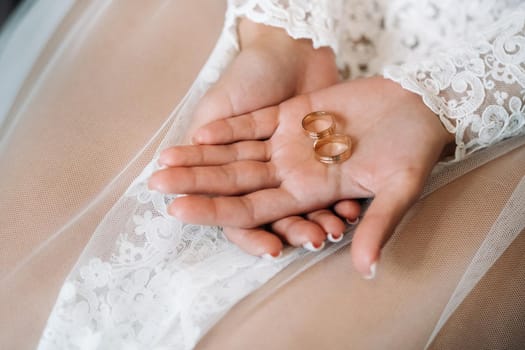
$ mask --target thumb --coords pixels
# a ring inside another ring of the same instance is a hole
[[[210,88],[200,100],[197,105],[193,114],[191,123],[186,134],[187,141],[192,140],[194,134],[197,129],[211,122],[229,117],[234,115],[234,108],[231,102],[229,87],[227,83],[228,77],[222,76],[216,84]]]
[[[356,270],[366,279],[374,279],[381,254],[381,249],[391,236],[404,215],[418,198],[423,185],[416,184],[412,181],[400,186],[398,184],[390,185],[385,189],[378,192],[374,198],[360,223],[357,228],[351,244],[351,255],[353,264]]]
[[[234,60],[218,80],[203,97],[199,102],[194,113],[192,124],[187,134],[193,136],[195,130],[204,125],[217,120],[239,115],[269,106],[278,104],[292,96],[295,88],[294,75],[293,69],[286,69],[286,64],[274,59],[267,58],[268,52],[252,49],[241,52]]]

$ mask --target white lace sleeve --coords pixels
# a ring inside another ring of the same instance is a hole
[[[338,33],[341,21],[340,17],[343,12],[342,10],[344,1],[340,0],[320,0],[316,1],[300,0],[228,0],[228,10],[226,16],[226,27],[235,33],[237,21],[240,17],[245,17],[254,22],[277,27],[285,29],[290,36],[296,39],[311,39],[315,48],[326,46],[330,46],[336,53],[338,50]]]
[[[388,66],[384,72],[385,77],[400,83],[403,87],[422,96],[424,103],[437,114],[448,131],[456,134],[456,161],[477,150],[498,142],[503,139],[525,133],[525,9],[519,9],[506,16],[501,16],[501,20],[488,27],[486,32],[464,41],[462,45],[437,53],[431,58],[419,61],[413,60],[399,66]]]

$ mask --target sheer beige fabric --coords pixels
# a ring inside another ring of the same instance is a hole
[[[6,135],[7,127],[2,129],[5,145],[0,151],[0,194],[0,327],[0,349],[22,349],[35,347],[63,280],[73,265],[101,219],[151,157],[162,136],[162,131],[152,138],[189,88],[213,47],[222,27],[225,4],[217,1],[134,1],[106,3],[104,14],[91,29],[82,27],[83,37],[73,35],[63,53],[57,57],[57,49],[79,23],[86,26],[93,20],[89,7],[100,5],[87,1],[78,1],[67,16],[39,59],[9,115],[10,134]],[[117,176],[129,162],[130,166],[122,176]],[[145,152],[133,160],[146,145]],[[111,191],[104,191],[110,184]],[[70,225],[63,226],[74,218]]]
[[[135,1],[108,2],[96,26],[89,27],[96,14],[89,11],[95,2],[78,2],[69,13],[39,59],[9,115],[8,126],[2,130],[0,201],[0,348],[19,349],[35,347],[63,280],[75,262],[102,217],[149,160],[166,130],[162,123],[187,91],[210,52],[220,32],[224,10],[224,3],[210,0],[188,1]],[[363,281],[351,268],[347,247],[325,259],[276,290],[302,262],[298,261],[270,282],[237,305],[199,344],[200,349],[345,349],[424,348],[443,310],[466,268],[499,214],[525,173],[525,147],[522,147],[458,179],[419,202],[412,210],[384,250],[375,281]],[[482,280],[445,325],[429,348],[436,349],[522,348],[525,341],[525,239],[522,233]],[[84,26],[83,35],[66,38],[80,22]],[[65,49],[57,54],[57,47],[65,43]]]

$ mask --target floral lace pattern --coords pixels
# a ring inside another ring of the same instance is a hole
[[[235,31],[236,17],[245,16],[255,21],[285,28],[292,36],[312,39],[315,46],[331,45],[338,54],[339,66],[350,78],[380,73],[386,68],[386,75],[421,95],[451,132],[456,132],[459,145],[471,151],[524,130],[525,40],[523,34],[524,16],[522,11],[494,28],[473,45],[444,53],[444,45],[450,47],[466,34],[475,33],[501,16],[505,9],[515,9],[519,1],[456,1],[374,0],[368,1],[232,0],[226,18],[225,30],[213,54],[192,88],[193,95],[183,104],[191,110],[206,89],[219,77],[236,52]],[[99,240],[95,248],[89,246],[64,284],[41,340],[40,349],[110,349],[121,348],[190,349],[223,314],[242,298],[260,286],[291,262],[307,253],[300,249],[290,249],[276,262],[247,255],[228,242],[219,228],[185,225],[166,214],[166,207],[172,197],[148,191],[146,181],[157,167],[154,159],[107,215],[94,234]],[[189,122],[182,117],[192,114],[182,109],[174,129]],[[407,63],[408,55],[428,60]]]
[[[424,101],[440,118],[443,124],[448,130],[456,135],[456,160],[479,149],[516,135],[525,132],[525,11],[521,11],[506,18],[505,22],[488,31],[471,44],[465,44],[458,48],[436,54],[432,59],[414,63],[407,63],[400,67],[391,67],[385,70],[385,76],[396,81],[406,88],[421,95]]]
[[[288,250],[283,258],[275,262],[245,254],[226,240],[219,228],[184,224],[169,216],[165,210],[171,197],[147,190],[147,180],[158,167],[153,160],[119,202],[117,208],[135,204],[127,232],[119,234],[114,246],[108,249],[109,257],[93,257],[79,266],[78,271],[64,284],[40,345],[44,349],[89,349],[142,348],[191,349],[205,332],[223,314],[240,299],[265,282],[290,262],[306,252],[299,250]],[[102,230],[107,229],[103,223]]]

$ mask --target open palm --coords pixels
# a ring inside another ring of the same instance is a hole
[[[359,271],[366,273],[379,256],[380,249],[404,214],[419,195],[425,180],[451,137],[440,124],[439,120],[421,101],[419,97],[404,90],[393,82],[379,78],[370,78],[337,85],[317,92],[295,97],[279,105],[236,117],[213,122],[197,131],[195,138],[203,145],[174,148],[172,155],[177,163],[163,171],[170,178],[159,191],[194,194],[174,200],[170,207],[171,214],[186,222],[247,228],[271,222],[287,216],[304,213],[329,206],[342,199],[352,198],[375,197],[356,233],[352,249],[354,262]],[[303,116],[314,110],[326,110],[336,115],[338,131],[349,135],[353,142],[353,153],[350,159],[338,165],[326,165],[315,159],[311,140],[302,132],[301,123]]]
[[[282,29],[257,24],[243,19],[240,24],[239,35],[241,50],[221,77],[200,101],[192,118],[192,122],[187,135],[188,143],[195,129],[207,123],[256,110],[264,107],[278,104],[294,96],[330,86],[338,82],[338,74],[333,53],[330,48],[313,49],[310,40],[294,40]],[[270,254],[276,257],[282,249],[281,239],[298,246],[311,244],[319,248],[327,236],[332,238],[332,233],[341,235],[345,228],[344,222],[331,211],[324,208],[309,213],[303,217],[299,216],[286,217],[273,223],[271,227],[271,232],[263,228],[254,228],[246,229],[224,226],[224,232],[229,239],[251,254],[258,255]],[[360,214],[360,207],[356,201],[346,200],[337,204],[335,211],[345,218],[354,219]],[[171,165],[170,150],[162,153],[160,159],[161,164]]]

